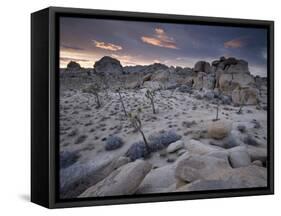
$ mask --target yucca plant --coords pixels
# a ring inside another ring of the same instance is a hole
[[[147,140],[143,131],[142,130],[142,123],[138,114],[134,114],[130,112],[128,115],[130,122],[133,128],[140,133],[142,137],[147,150],[150,152],[149,150],[150,148],[148,144]]]
[[[121,93],[121,91],[120,87],[116,89],[117,94],[118,92],[119,97],[122,107],[124,113],[126,117],[128,116],[124,103]]]
[[[214,121],[218,121],[219,119],[219,99],[217,99],[216,108],[216,119],[215,117]]]
[[[95,96],[97,105],[96,108],[100,108],[101,106],[100,98],[99,94],[100,90],[100,86],[97,84],[92,84],[83,89],[84,94],[85,93],[92,94]]]
[[[155,92],[154,90],[147,90],[145,94],[145,98],[146,96],[150,101],[152,106],[153,114],[156,114],[155,106],[154,102]]]

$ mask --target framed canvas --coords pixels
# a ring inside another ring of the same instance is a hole
[[[274,27],[273,21],[220,18],[98,10],[51,7],[31,14],[31,84],[31,114],[32,118],[31,151],[31,198],[32,202],[51,208],[195,199],[273,194],[274,172],[273,125]]]

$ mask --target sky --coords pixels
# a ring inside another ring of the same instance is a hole
[[[92,68],[94,63],[104,56],[110,56],[119,60],[123,66],[136,65],[146,65],[159,62],[170,66],[193,67],[196,62],[200,60],[211,62],[223,56],[246,60],[249,64],[250,72],[255,75],[266,76],[267,72],[267,29],[202,25],[164,23],[114,20],[62,17],[60,20],[60,67],[64,69],[69,61],[76,61],[83,67],[87,67]]]

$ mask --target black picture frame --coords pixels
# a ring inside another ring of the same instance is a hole
[[[57,208],[102,205],[133,203],[199,199],[273,194],[274,192],[274,21],[237,19],[206,17],[179,15],[161,14],[100,10],[50,7],[36,12],[31,15],[31,201],[48,208]],[[268,79],[268,144],[268,186],[263,188],[236,189],[212,191],[184,192],[161,194],[150,194],[129,196],[86,198],[63,200],[59,199],[58,194],[58,146],[59,118],[58,106],[59,96],[59,81],[58,77],[59,63],[59,47],[58,20],[60,16],[81,17],[91,17],[95,18],[124,20],[153,21],[169,23],[192,23],[206,25],[235,26],[262,28],[266,28],[268,33],[267,59]]]

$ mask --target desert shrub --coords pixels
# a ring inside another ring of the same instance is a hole
[[[79,136],[75,141],[75,144],[80,144],[84,142],[87,138],[87,135],[83,135]]]
[[[204,98],[208,99],[206,100],[210,100],[214,99],[215,95],[213,91],[209,91],[204,94]]]
[[[78,160],[79,156],[77,153],[78,152],[63,151],[61,152],[60,153],[60,168],[63,169],[68,167],[72,165],[73,164]]]
[[[245,143],[249,145],[255,146],[259,145],[258,141],[250,135],[249,135],[245,137],[244,142]]]
[[[220,97],[222,104],[226,105],[230,105],[232,102],[232,98],[229,96],[225,95],[221,95]]]
[[[106,149],[108,151],[114,150],[120,148],[124,143],[122,139],[123,138],[121,138],[117,136],[113,135],[114,136],[109,136],[106,140],[105,150]]]
[[[133,161],[140,158],[147,158],[149,155],[149,151],[146,146],[144,142],[142,141],[138,141],[140,142],[137,142],[133,144],[132,145],[127,152],[126,155],[128,157]]]
[[[181,137],[181,136],[177,134],[172,130],[168,130],[170,131],[162,131],[156,134],[150,135],[148,139],[149,139],[149,144],[151,151],[157,151],[167,147],[170,144],[182,138]]]
[[[182,86],[178,87],[178,91],[184,93],[189,93],[189,94],[193,93],[192,87],[187,85],[180,85]]]
[[[244,125],[238,125],[237,128],[241,133],[245,133],[246,131],[246,126]]]

